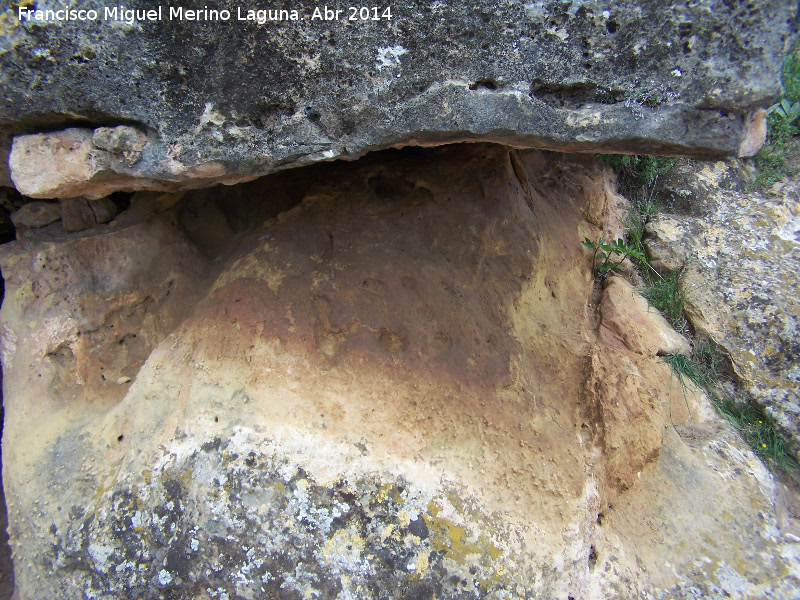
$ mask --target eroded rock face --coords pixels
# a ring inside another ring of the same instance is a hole
[[[82,2],[80,9],[98,9],[98,20],[46,23],[29,19],[27,4],[6,12],[0,25],[0,68],[6,76],[0,107],[1,147],[8,147],[13,136],[83,127],[85,139],[98,142],[97,127],[133,126],[148,142],[143,149],[129,151],[127,159],[104,163],[101,175],[86,155],[78,170],[87,176],[66,193],[31,182],[43,197],[90,195],[120,190],[203,187],[210,181],[242,181],[274,170],[337,158],[357,158],[372,149],[478,140],[563,151],[660,153],[705,157],[756,153],[765,136],[763,109],[780,96],[779,61],[796,4],[782,0],[733,3],[721,0],[698,3],[628,0],[438,3],[405,0],[391,4],[391,20],[383,7],[365,21],[344,9],[337,19],[314,19],[315,3],[299,1],[293,5],[298,21],[238,21],[249,10],[232,0],[212,0],[203,5],[209,11],[230,10],[229,22],[171,18],[166,6],[160,21],[128,23],[105,14],[105,5],[96,1]],[[12,151],[13,181],[31,180]],[[152,3],[134,0],[123,5],[128,10],[153,9]],[[38,2],[35,9],[64,8],[56,2]],[[23,135],[13,146],[37,145]],[[101,137],[110,143],[129,143],[132,139]]]
[[[795,518],[774,509],[775,483],[692,387],[683,395],[655,351],[665,340],[645,309],[626,321],[609,292],[598,311],[591,306],[591,259],[579,240],[595,235],[618,198],[609,195],[601,168],[590,159],[477,145],[371,157],[356,165],[317,166],[243,185],[163,197],[141,193],[114,223],[63,237],[35,233],[0,250],[7,290],[2,322],[5,403],[4,471],[20,598],[250,598],[521,598],[695,597],[699,594],[787,597],[798,585]],[[632,320],[642,320],[643,335],[620,332]],[[598,329],[612,324],[617,335],[607,338]]]
[[[648,305],[647,300],[636,292],[630,284],[620,277],[612,277],[607,281],[601,305],[602,319],[600,329],[601,338],[609,346],[625,347],[638,354],[651,357],[673,354],[689,354],[691,350],[689,342],[681,335],[674,331],[660,313]]]

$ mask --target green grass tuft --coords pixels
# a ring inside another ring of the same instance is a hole
[[[777,113],[773,113],[768,116],[768,135],[767,142],[760,152],[754,158],[759,173],[752,185],[752,189],[766,189],[784,178],[796,174],[788,166],[787,152],[793,137],[798,134],[798,128]]]
[[[698,344],[692,357],[681,355],[670,355],[662,357],[663,361],[670,365],[672,371],[678,378],[685,395],[686,378],[699,387],[705,389],[717,409],[741,434],[752,451],[768,463],[778,468],[800,482],[800,462],[789,451],[782,437],[776,430],[774,420],[761,409],[740,399],[729,393],[725,393],[721,382],[726,378],[723,373],[726,360],[717,347],[711,343]]]
[[[792,103],[800,101],[800,44],[795,44],[795,46],[789,54],[785,57],[782,68],[782,81],[785,93],[784,97],[789,99]]]
[[[678,159],[674,158],[649,155],[606,155],[598,154],[598,158],[611,167],[620,177],[622,186],[629,185],[637,185],[652,186],[660,175],[666,173],[674,166]]]
[[[730,398],[722,399],[716,398],[715,404],[722,415],[726,417],[731,424],[740,431],[750,447],[757,455],[787,471],[800,468],[800,463],[788,450],[784,441],[775,429],[773,420],[759,408],[747,403]]]
[[[773,111],[768,116],[768,134],[765,146],[754,158],[758,172],[757,176],[750,189],[761,190],[767,189],[782,179],[796,175],[795,171],[789,168],[787,154],[793,144],[793,139],[800,131],[794,123],[779,111]],[[784,59],[782,70],[782,80],[785,93],[784,98],[793,104],[800,101],[800,45],[795,44],[794,48]]]
[[[680,272],[674,271],[659,277],[647,272],[641,273],[647,282],[645,289],[640,292],[647,299],[651,305],[660,311],[668,322],[678,331],[685,329],[686,321],[683,312],[685,301],[685,296],[681,290],[679,284]]]
[[[673,355],[666,355],[662,357],[662,361],[670,365],[673,373],[677,375],[682,385],[685,386],[685,379],[689,380],[699,387],[709,385],[711,381],[706,370],[701,364],[695,361],[691,357],[681,354],[675,354]]]
[[[691,415],[691,412],[686,395],[686,378],[690,380],[697,385],[699,385],[700,372],[696,365],[688,356],[678,354],[666,355],[662,357],[662,361],[670,365],[673,376],[677,376],[682,391],[688,414]]]

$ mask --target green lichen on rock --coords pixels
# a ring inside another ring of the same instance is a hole
[[[499,547],[504,536],[485,515],[470,510],[454,489],[432,497],[410,482],[377,473],[361,480],[342,477],[320,484],[313,473],[282,454],[270,440],[258,442],[249,432],[239,431],[227,440],[216,438],[183,446],[180,459],[175,452],[162,454],[155,469],[134,483],[120,482],[111,489],[102,490],[95,509],[74,507],[63,526],[51,525],[49,548],[40,558],[38,568],[50,572],[60,598],[182,598],[278,598],[507,598],[520,579],[518,570]]]

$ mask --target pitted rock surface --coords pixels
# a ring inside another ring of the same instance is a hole
[[[15,2],[0,15],[0,69],[4,74],[4,93],[0,100],[1,164],[15,135],[10,177],[24,194],[42,198],[103,195],[115,190],[177,190],[245,180],[280,169],[339,158],[357,159],[369,150],[410,145],[436,145],[461,141],[492,141],[514,146],[565,151],[655,153],[708,157],[754,153],[764,141],[764,109],[780,97],[780,59],[796,6],[784,0],[682,2],[653,0],[597,0],[434,3],[412,0],[392,2],[390,21],[381,5],[377,19],[350,21],[351,11],[343,9],[340,19],[313,20],[316,3],[299,0],[290,7],[298,21],[238,21],[241,4],[232,0],[209,0],[204,9],[231,12],[230,21],[170,19],[168,6],[160,21],[132,22],[104,18],[106,5],[95,0],[81,2],[80,9],[98,9],[98,21],[40,22],[27,18],[27,10],[64,8],[51,0],[31,4]],[[49,180],[47,162],[73,165],[73,188]],[[123,6],[129,10],[153,9],[152,2],[133,0]],[[63,136],[74,138],[74,156],[65,156]],[[117,127],[129,128],[124,136],[105,135]],[[28,134],[55,134],[55,137],[27,139]],[[42,161],[28,160],[43,148]]]

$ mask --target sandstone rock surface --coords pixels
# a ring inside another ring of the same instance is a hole
[[[65,198],[60,200],[62,219],[65,231],[81,231],[99,224],[107,223],[113,219],[118,212],[117,206],[108,198],[102,198],[95,200],[83,198]]]
[[[636,353],[647,356],[678,354],[688,354],[692,351],[689,342],[681,335],[674,331],[661,314],[655,309],[649,306],[647,300],[636,292],[630,284],[620,277],[611,277],[606,283],[601,306],[602,319],[600,329],[601,338],[609,346],[623,346]]]
[[[779,491],[772,477],[692,387],[684,395],[649,343],[626,345],[603,337],[597,326],[612,312],[608,293],[599,310],[588,304],[592,290],[591,259],[579,240],[601,234],[597,215],[607,215],[604,175],[591,158],[476,145],[436,150],[390,151],[351,165],[321,165],[244,184],[164,197],[143,193],[111,224],[64,237],[28,237],[0,248],[7,292],[0,316],[6,410],[4,469],[20,598],[382,598],[598,598],[792,597],[800,583],[797,519],[776,507]]]
[[[247,179],[279,169],[338,158],[357,158],[370,150],[411,145],[435,145],[460,141],[493,141],[515,146],[566,151],[656,153],[709,157],[754,153],[764,140],[763,110],[780,96],[780,58],[796,6],[785,0],[687,2],[652,0],[593,0],[510,2],[433,3],[407,0],[391,3],[391,20],[382,6],[367,17],[344,9],[338,19],[313,19],[317,3],[296,1],[297,21],[238,21],[239,10],[248,10],[232,0],[209,0],[203,9],[231,12],[229,21],[170,17],[168,6],[159,21],[131,22],[104,12],[107,4],[92,0],[80,4],[81,10],[98,9],[98,20],[49,22],[27,19],[28,4],[5,10],[0,25],[0,70],[4,75],[0,112],[0,146],[4,154],[15,135],[14,147],[43,146],[42,139],[28,140],[26,134],[83,128],[73,175],[83,190],[62,192],[42,184],[41,197],[103,195],[110,189],[188,188]],[[149,141],[140,154],[117,155],[101,175],[86,150],[114,141],[95,130],[131,126]],[[11,152],[13,181],[50,175],[16,160]],[[151,2],[132,0],[123,6],[129,10],[153,9]],[[62,8],[58,2],[37,2],[39,10]],[[55,161],[62,151],[50,144]]]

